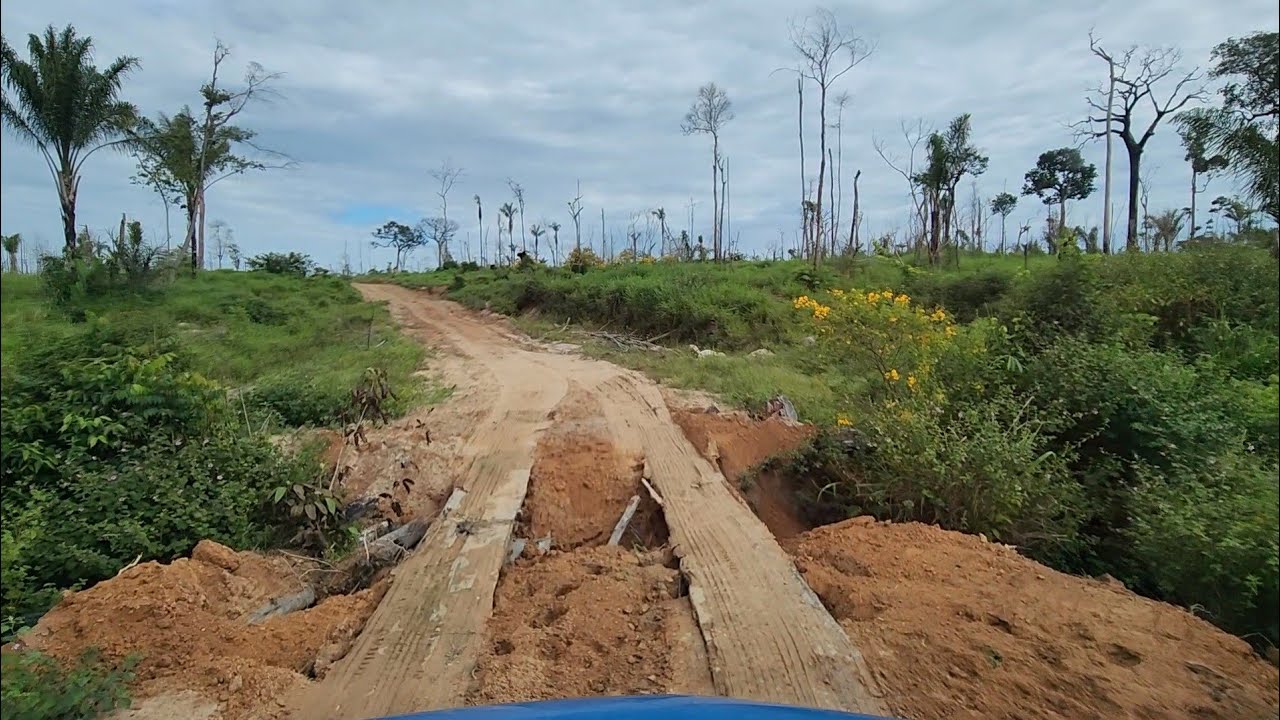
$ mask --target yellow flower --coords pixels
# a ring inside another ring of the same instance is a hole
[[[839,427],[847,427],[852,426],[853,423],[847,415],[843,413],[837,414],[836,425]]]
[[[900,375],[897,369],[892,369],[884,374],[885,379],[892,382],[896,382],[900,379]]]
[[[952,337],[956,336],[957,332],[955,326],[951,325],[947,325],[945,329],[945,333],[948,337]]]
[[[907,378],[907,382],[908,386],[912,391],[916,390],[918,385],[918,381],[917,377],[913,374],[909,374]]]
[[[816,304],[813,308],[813,315],[816,320],[824,320],[830,313],[830,307]]]
[[[896,316],[890,316],[888,319],[890,323],[894,323],[898,322],[898,317]]]
[[[878,303],[880,299],[880,294],[876,292],[869,292],[867,295],[867,301],[872,304]]]
[[[894,303],[901,305],[907,305],[910,300],[909,296],[905,294],[901,294],[894,298]]]
[[[946,319],[946,313],[940,308],[934,311],[929,318],[937,322],[942,321]]]
[[[830,294],[834,297],[839,298],[844,298],[844,291],[837,288],[830,290]]]

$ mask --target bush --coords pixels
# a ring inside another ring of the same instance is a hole
[[[1202,610],[1217,624],[1240,635],[1261,635],[1274,645],[1280,637],[1276,609],[1280,604],[1280,495],[1276,466],[1259,462],[1257,458],[1236,454],[1219,458],[1216,468],[1203,475],[1171,478],[1158,473],[1143,472],[1133,499],[1133,523],[1126,535],[1132,542],[1135,581],[1142,587],[1184,605]]]
[[[265,378],[246,393],[246,401],[254,407],[273,412],[288,426],[322,426],[335,422],[346,399],[345,394],[333,387],[321,387],[310,377],[301,373],[287,372]]]
[[[272,252],[258,255],[248,259],[247,264],[250,270],[263,271],[274,274],[305,276],[315,267],[311,258],[307,255],[295,252],[283,253]]]
[[[95,651],[88,651],[75,663],[65,667],[46,655],[33,651],[13,651],[0,655],[1,673],[0,707],[5,720],[88,720],[99,717],[113,710],[130,707],[127,685],[133,678],[134,661],[130,660],[118,667],[109,666]]]
[[[166,560],[185,554],[202,538],[212,538],[239,548],[261,544],[291,532],[291,526],[280,521],[269,495],[278,484],[313,481],[319,467],[305,458],[286,458],[263,437],[251,437],[220,388],[192,371],[171,337],[142,341],[100,322],[80,334],[50,344],[21,358],[5,373],[2,404],[4,432],[0,442],[0,473],[5,524],[4,615],[25,615],[42,610],[46,587],[63,587],[106,578],[137,557]]]

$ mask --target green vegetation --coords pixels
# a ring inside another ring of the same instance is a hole
[[[96,717],[113,710],[130,706],[127,684],[133,679],[132,662],[127,662],[119,667],[113,667],[103,662],[96,652],[89,651],[76,663],[66,667],[37,651],[7,653],[0,657],[1,672],[0,711],[7,720],[82,720]]]
[[[988,534],[1060,569],[1091,574],[1110,573],[1141,592],[1193,607],[1234,633],[1276,641],[1274,609],[1280,600],[1280,518],[1276,484],[1280,421],[1277,381],[1280,274],[1268,251],[1242,244],[1200,243],[1175,254],[1081,255],[1068,243],[1060,256],[1001,257],[961,254],[958,267],[930,271],[904,260],[879,257],[835,261],[817,272],[803,262],[629,263],[576,272],[542,266],[393,276],[392,281],[414,287],[445,287],[450,297],[473,307],[536,318],[550,332],[566,321],[659,339],[674,348],[666,353],[598,351],[680,385],[704,388],[752,408],[779,392],[790,396],[803,418],[825,429],[810,448],[789,461],[811,513],[822,521],[864,513]],[[682,348],[689,342],[728,353],[704,358]],[[773,355],[749,356],[762,346]]]
[[[399,396],[387,409],[394,412],[423,397],[410,375],[421,361],[421,347],[399,335],[382,307],[363,303],[348,284],[332,278],[222,271],[136,291],[116,288],[61,304],[50,302],[40,288],[56,279],[8,276],[3,279],[3,455],[3,610],[8,631],[43,612],[58,589],[108,578],[133,559],[169,559],[186,553],[199,539],[210,538],[238,548],[297,543],[321,549],[335,536],[337,502],[318,481],[322,473],[313,454],[286,455],[269,440],[272,429],[335,422],[353,390],[377,366]]]

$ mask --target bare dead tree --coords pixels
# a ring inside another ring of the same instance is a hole
[[[1203,99],[1206,93],[1203,76],[1198,67],[1184,73],[1179,68],[1182,57],[1179,50],[1171,48],[1148,48],[1140,53],[1133,47],[1113,65],[1115,87],[1113,92],[1118,108],[1104,102],[1109,88],[1096,87],[1086,99],[1092,113],[1074,126],[1081,138],[1103,138],[1112,133],[1122,138],[1128,155],[1129,167],[1126,250],[1138,250],[1138,202],[1142,155],[1146,145],[1163,119],[1191,102]],[[1139,117],[1139,105],[1150,104],[1151,119],[1144,126]]]
[[[829,9],[819,8],[800,24],[790,23],[791,42],[801,58],[801,65],[795,70],[799,75],[816,83],[819,90],[819,165],[817,191],[813,216],[814,228],[813,234],[815,267],[820,263],[823,219],[822,204],[827,160],[826,117],[828,92],[836,81],[870,56],[874,47],[847,28],[841,25]]]
[[[480,264],[486,265],[486,242],[485,229],[483,223],[483,215],[481,197],[477,193],[474,197],[474,201],[476,205],[477,211],[478,230],[480,250]]]
[[[843,213],[843,193],[842,174],[843,158],[842,147],[843,125],[843,113],[852,97],[846,92],[841,92],[835,99],[837,110],[837,119],[834,126],[837,135],[836,142],[835,179],[833,183],[833,190],[835,194],[833,205],[832,238],[833,250],[837,241],[838,228],[841,224]]]
[[[719,142],[721,132],[725,124],[734,118],[732,106],[726,92],[713,82],[708,82],[699,89],[697,97],[687,113],[681,125],[682,132],[686,135],[699,134],[706,134],[711,136],[713,143],[712,167],[713,171],[713,217],[712,240],[714,259],[720,261],[722,252],[721,217],[719,209],[719,172],[721,164],[721,158]]]
[[[917,162],[917,154],[920,146],[931,132],[922,119],[918,119],[912,124],[905,120],[900,122],[900,128],[908,150],[905,158],[889,153],[886,143],[881,139],[873,137],[873,147],[885,164],[904,178],[908,185],[910,198],[916,212],[913,219],[912,238],[918,250],[924,239],[924,229],[928,226],[926,200],[920,190],[919,184],[915,179],[918,173]],[[855,224],[859,212],[855,209]]]
[[[583,208],[582,203],[582,198],[580,186],[580,181],[577,182],[577,193],[575,197],[568,202],[568,207],[575,229],[575,248],[581,255],[581,232],[580,217]]]
[[[801,252],[806,252],[810,246],[809,238],[811,230],[809,219],[809,205],[804,146],[804,110],[803,76],[797,76],[798,105],[798,127],[800,172],[802,184],[802,195],[801,199],[803,244]]]
[[[521,185],[508,177],[507,183],[516,201],[518,207],[522,231],[522,237],[521,252],[527,251],[527,239],[524,215],[525,207],[524,189]],[[514,239],[509,238],[512,243]]]
[[[451,160],[445,159],[437,169],[430,171],[430,176],[439,183],[439,188],[436,193],[441,203],[441,217],[447,221],[447,196],[458,179],[463,173],[463,169],[452,164]]]
[[[1106,133],[1105,141],[1103,230],[1102,247],[1103,254],[1110,254],[1112,246],[1112,183],[1113,141],[1114,133]],[[1120,62],[1100,45],[1091,30],[1089,36],[1091,52],[1108,64],[1107,96],[1104,123],[1104,127],[1112,126],[1116,81],[1116,73],[1117,65],[1127,65],[1133,52],[1132,48],[1120,57]]]

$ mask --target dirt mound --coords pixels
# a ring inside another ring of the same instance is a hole
[[[179,559],[168,565],[151,562],[133,567],[84,591],[67,595],[24,639],[27,644],[63,659],[73,659],[92,646],[100,649],[107,658],[118,661],[133,654],[140,657],[134,696],[140,699],[186,689],[219,704],[223,719],[270,717],[280,712],[277,702],[287,690],[304,682],[307,674],[319,671],[359,631],[379,599],[379,588],[330,598],[310,609],[273,618],[260,625],[247,625],[247,615],[273,598],[296,591],[303,585],[295,569],[282,558],[267,558],[205,541],[196,547],[191,559]]]
[[[520,534],[533,539],[551,537],[555,548],[563,549],[605,544],[632,496],[639,496],[642,502],[620,544],[627,546],[659,547],[667,541],[667,532],[659,509],[642,486],[643,458],[638,455],[620,452],[609,439],[597,401],[574,389],[555,411],[556,425],[544,433],[537,446],[522,514],[524,524]]]
[[[982,538],[919,524],[888,524],[857,518],[810,532],[787,543],[805,577],[874,667],[895,713],[918,720],[952,718],[1086,718],[1101,717],[1231,719],[1277,717],[1277,670],[1254,656],[1247,644],[1178,608],[1137,596],[1117,584],[1061,574]]]
[[[791,537],[811,528],[794,500],[794,491],[786,481],[774,472],[752,472],[757,465],[774,456],[792,451],[809,439],[814,432],[811,426],[792,423],[778,417],[771,417],[763,421],[755,420],[740,412],[708,412],[699,408],[672,411],[673,418],[693,445],[710,461],[717,465],[735,493],[742,498],[778,539]]]
[[[692,621],[692,611],[683,593],[678,571],[666,567],[663,552],[637,553],[617,547],[595,547],[522,561],[507,570],[497,592],[494,612],[489,625],[490,649],[481,657],[468,703],[479,704],[600,695],[711,692],[702,639]]]

